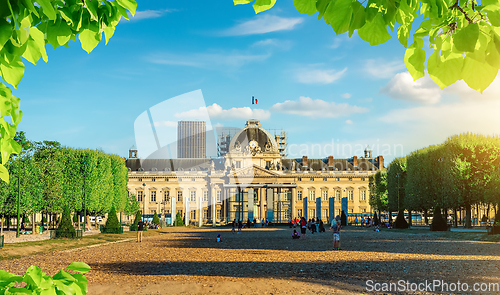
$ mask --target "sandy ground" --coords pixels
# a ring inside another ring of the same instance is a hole
[[[498,243],[441,239],[423,234],[412,234],[390,231],[375,232],[370,229],[344,228],[341,235],[341,251],[332,251],[332,233],[308,234],[306,240],[292,240],[289,228],[247,229],[240,233],[230,233],[228,229],[204,229],[168,228],[160,235],[144,239],[143,243],[125,242],[71,251],[53,253],[0,262],[0,268],[20,275],[32,264],[38,265],[46,272],[52,275],[75,260],[88,263],[93,269],[86,275],[89,282],[89,294],[339,294],[367,294],[367,280],[382,283],[397,283],[400,279],[416,284],[434,280],[455,283],[459,280],[472,286],[475,282],[486,283],[500,283],[500,255]],[[222,243],[216,243],[216,234],[222,234]]]

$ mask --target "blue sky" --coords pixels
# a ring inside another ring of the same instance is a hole
[[[25,130],[29,138],[35,140],[56,140],[69,147],[99,149],[126,157],[131,146],[135,144],[134,121],[146,110],[168,99],[196,90],[201,89],[213,126],[243,127],[247,119],[260,119],[264,128],[288,131],[289,157],[362,156],[361,152],[368,144],[374,151],[374,155],[382,154],[388,160],[407,154],[418,148],[443,142],[448,136],[468,131],[485,134],[500,134],[500,83],[498,79],[481,95],[471,90],[461,81],[441,91],[427,76],[413,83],[403,64],[405,48],[394,38],[382,45],[372,46],[356,37],[336,36],[332,29],[315,16],[301,15],[294,9],[292,1],[279,1],[273,9],[256,15],[250,5],[234,6],[230,0],[213,2],[203,1],[139,1],[136,17],[130,21],[122,20],[107,46],[102,41],[90,55],[82,50],[78,41],[54,50],[48,45],[49,62],[33,65],[26,62],[25,76],[14,94],[20,98],[24,117],[17,130]],[[257,105],[250,104],[252,95],[259,100]],[[165,118],[165,122],[177,120]]]

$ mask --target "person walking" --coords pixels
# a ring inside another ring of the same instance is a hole
[[[138,222],[137,237],[137,242],[142,242],[142,241],[144,226],[145,225],[141,218],[141,220]]]
[[[301,227],[301,234],[300,239],[306,239],[307,223],[304,217],[301,217],[300,223]]]
[[[340,250],[340,231],[341,227],[337,220],[334,225],[330,228],[333,232],[333,249],[336,250]]]

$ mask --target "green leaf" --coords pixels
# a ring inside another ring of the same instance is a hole
[[[466,55],[464,62],[463,70],[462,75],[464,80],[467,84],[470,87],[481,93],[492,83],[496,76],[498,72],[498,68],[494,68],[487,63],[480,62],[472,56],[475,53],[471,53]]]
[[[351,21],[351,23],[349,27],[349,37],[353,36],[354,31],[364,26],[365,22],[365,9],[360,2],[356,1],[354,1],[352,6],[353,8],[353,17]]]
[[[302,14],[307,14],[311,15],[317,12],[316,4],[316,0],[293,0],[294,5],[298,12]]]
[[[18,57],[13,60],[9,62],[5,60],[0,60],[0,72],[2,77],[4,81],[12,85],[16,88],[20,82],[24,74],[25,67],[20,57]]]
[[[493,4],[485,6],[482,10],[488,13],[486,14],[489,20],[493,26],[500,26],[500,7],[497,1],[497,4]]]
[[[0,179],[7,183],[9,183],[9,173],[6,167],[2,164],[0,164]],[[0,282],[0,284],[4,285],[4,282]]]
[[[39,288],[37,287],[40,286],[42,280],[43,274],[42,270],[38,267],[33,265],[31,266],[30,266],[26,272],[23,277],[23,281],[27,283],[27,285],[33,289]]]
[[[113,26],[111,27],[106,27],[103,29],[105,36],[105,40],[106,40],[105,44],[107,45],[108,42],[110,38],[114,35],[115,29],[115,27]]]
[[[473,52],[476,46],[477,41],[479,36],[479,25],[476,23],[472,23],[467,26],[456,33],[453,37],[453,42],[457,50],[461,52]]]
[[[56,14],[53,6],[52,5],[51,0],[37,0],[37,2],[40,6],[41,7],[44,14],[51,20],[56,20]]]
[[[55,280],[58,280],[67,283],[72,282],[77,280],[69,273],[63,270],[62,270],[53,276],[54,281]]]
[[[44,33],[40,31],[37,27],[32,27],[29,32],[30,36],[36,43],[40,51],[45,62],[49,61],[48,60],[48,58],[45,47],[45,38]]]
[[[417,38],[412,45],[407,48],[404,58],[405,64],[409,72],[415,81],[425,75],[425,66],[424,66],[426,55],[425,50],[422,49],[423,45],[423,40],[418,38]]]
[[[84,275],[80,274],[75,274],[71,275],[76,279],[76,282],[75,282],[80,288],[85,295],[88,291],[88,289],[87,287],[88,283],[86,278]]]
[[[117,0],[118,5],[130,11],[131,15],[134,16],[136,11],[137,5],[136,1],[132,0]]]
[[[94,25],[96,24],[90,24],[88,29],[84,29],[79,35],[79,39],[81,43],[83,49],[89,53],[97,46],[100,41],[101,33],[100,35],[98,28]]]
[[[86,7],[90,14],[92,19],[96,21],[98,21],[98,14],[97,12],[99,4],[98,0],[84,0],[85,4]]]
[[[429,75],[436,84],[442,89],[454,83],[462,78],[463,58],[462,54],[451,53],[446,60],[442,60],[440,53],[437,51],[428,58],[427,67]]]
[[[331,1],[332,0],[319,0],[316,2],[316,6],[318,13],[318,20],[322,18],[325,12]]]
[[[500,68],[500,55],[496,48],[495,43],[494,45],[493,39],[488,45],[488,47],[486,51],[485,59],[486,61],[489,65],[498,69]]]
[[[333,29],[336,33],[338,35],[348,31],[353,11],[352,6],[352,0],[336,0],[328,6],[325,12],[323,17],[326,23],[331,25]]]
[[[247,4],[252,2],[255,0],[233,0],[234,5],[245,4]]]
[[[12,28],[10,24],[4,19],[1,19],[0,17],[0,50],[10,38],[12,35]]]
[[[371,22],[367,22],[362,28],[358,29],[358,34],[360,38],[370,43],[370,45],[378,45],[384,43],[390,39],[391,35],[387,32],[386,24],[381,14],[377,14]]]
[[[271,8],[275,5],[276,1],[277,0],[256,0],[256,2],[252,5],[256,14],[257,14],[263,11],[267,10]]]
[[[91,269],[89,265],[83,262],[73,262],[65,269],[76,271],[82,273],[86,273]]]
[[[22,278],[21,276],[10,273],[4,270],[0,270],[0,285],[3,286],[6,284],[9,284],[13,282],[22,282]],[[7,174],[7,183],[8,181],[8,172],[6,168],[2,165],[0,168],[0,173],[2,173],[6,172]]]

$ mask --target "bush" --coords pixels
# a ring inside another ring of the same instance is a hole
[[[42,223],[46,224],[47,223],[47,219],[45,215],[42,217]]]
[[[79,216],[78,212],[75,211],[74,215],[73,216],[73,222],[76,223],[78,222],[78,216]]]
[[[343,226],[347,226],[347,217],[344,211],[342,209],[341,216],[341,225]]]
[[[176,217],[175,226],[184,226],[184,222],[182,217],[180,213],[177,213]]]
[[[438,206],[436,206],[434,210],[433,217],[432,225],[431,230],[434,231],[447,231],[448,226],[447,225],[447,221],[443,217],[441,213],[441,208]]]
[[[400,211],[398,214],[396,219],[394,223],[394,228],[403,229],[405,229],[409,227],[407,222],[404,217],[404,211]]]
[[[130,227],[130,231],[137,231],[138,229],[138,224],[139,222],[142,218],[141,212],[139,209],[136,213],[136,216],[134,222]]]
[[[115,208],[113,206],[108,214],[108,217],[105,225],[102,232],[105,233],[122,233],[122,231],[117,215]]]
[[[64,205],[64,210],[60,220],[58,229],[56,231],[56,238],[76,238],[76,232],[72,222],[71,219],[69,207],[66,205],[65,207]]]
[[[488,219],[486,215],[483,215],[482,220],[481,218],[481,222],[488,222]]]
[[[155,212],[152,219],[152,223],[158,225],[160,224],[160,220],[156,212]]]

